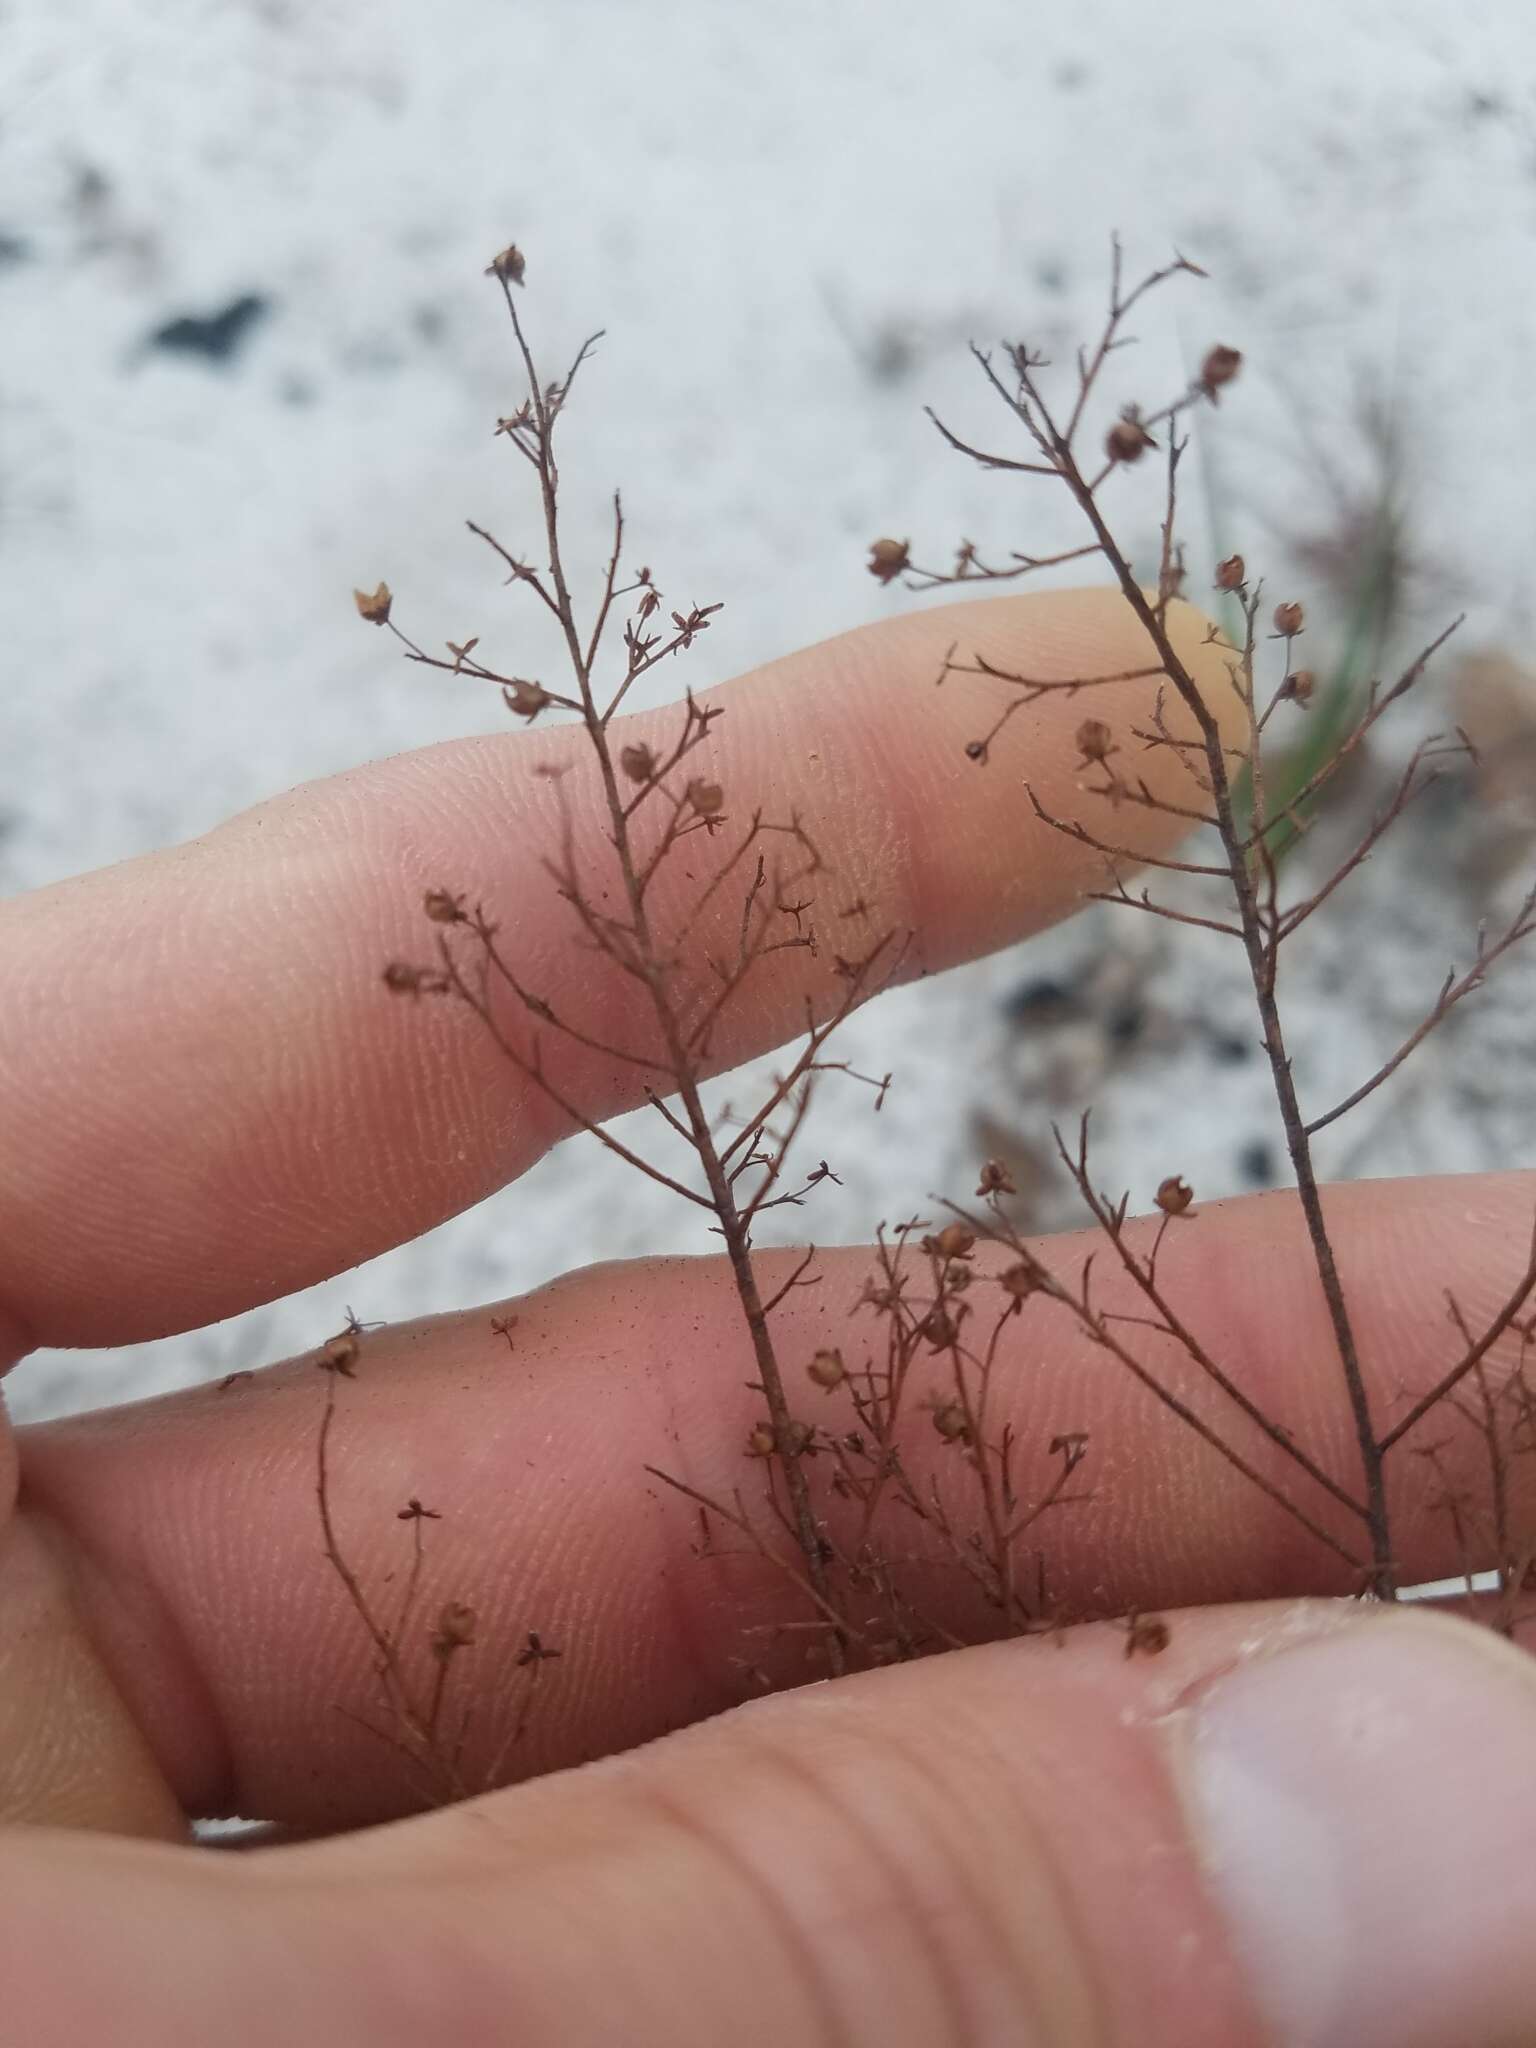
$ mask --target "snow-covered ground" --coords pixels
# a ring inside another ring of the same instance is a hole
[[[350,586],[382,576],[450,627],[477,620],[499,593],[462,531],[466,513],[513,531],[524,514],[488,426],[520,396],[483,264],[511,237],[530,252],[530,302],[555,357],[594,324],[609,335],[567,428],[568,502],[589,542],[615,482],[664,588],[727,604],[690,670],[699,684],[915,600],[864,575],[862,546],[877,532],[1033,546],[1071,530],[938,448],[921,402],[983,418],[963,342],[1007,332],[1068,341],[1098,315],[1110,230],[1151,261],[1176,244],[1214,276],[1143,324],[1151,390],[1215,334],[1244,348],[1254,371],[1203,447],[1221,530],[1190,533],[1201,575],[1213,540],[1262,560],[1329,524],[1307,432],[1344,452],[1362,386],[1387,398],[1409,454],[1417,548],[1438,605],[1471,610],[1471,639],[1530,645],[1536,459],[1536,24],[1526,0],[1061,0],[972,0],[960,11],[881,0],[446,0],[0,1],[0,885],[14,891],[193,834],[272,791],[367,758],[500,722],[496,706],[402,665],[351,613]],[[898,993],[855,1022],[845,1053],[902,1081],[880,1119],[835,1108],[807,1146],[845,1175],[811,1222],[822,1240],[863,1238],[884,1212],[961,1183],[988,1132],[1040,1133],[1077,1085],[1099,1101],[1106,1178],[1151,1185],[1172,1162],[1208,1194],[1266,1180],[1255,1072],[1210,1050],[1230,971],[1178,950],[1146,976],[1152,930],[1116,931],[1137,1016],[1134,1058],[1164,1061],[1159,1089],[1098,1069],[1108,997],[1090,990],[1085,1019],[1044,1027],[1039,978],[1065,983],[1104,947],[1100,929]],[[570,1259],[702,1243],[670,1205],[576,1140],[516,1188],[365,1269],[212,1330],[92,1359],[39,1354],[10,1383],[19,1415],[133,1396],[303,1348],[338,1326],[345,1302],[372,1318],[431,1312],[527,1288]],[[1364,883],[1398,948],[1379,976],[1395,1015],[1414,1017],[1468,920],[1442,876],[1441,835]],[[1447,1116],[1442,1058],[1377,1157],[1341,1148],[1335,1169],[1473,1165],[1525,1142],[1529,1105]],[[1322,943],[1298,992],[1303,1061],[1319,1085],[1356,1078],[1387,1027],[1325,987],[1345,956]],[[172,323],[227,314],[253,301],[225,360],[152,343]],[[1517,1093],[1527,1032],[1490,1030],[1494,1080]],[[994,1057],[956,1074],[945,1051],[981,1010]]]

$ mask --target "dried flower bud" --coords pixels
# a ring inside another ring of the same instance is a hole
[[[1304,608],[1298,601],[1287,601],[1276,606],[1273,616],[1274,628],[1279,635],[1289,638],[1296,636],[1304,629]]]
[[[1050,1440],[1049,1453],[1063,1457],[1068,1472],[1074,1471],[1087,1454],[1088,1436],[1085,1431],[1071,1431],[1058,1434]]]
[[[1234,554],[1220,562],[1216,570],[1215,587],[1223,592],[1234,592],[1242,588],[1246,580],[1246,564],[1241,554]]]
[[[941,1305],[936,1305],[927,1312],[920,1325],[920,1333],[930,1344],[935,1351],[947,1350],[954,1345],[958,1336],[958,1323]]]
[[[643,741],[623,746],[620,752],[620,764],[626,776],[637,784],[648,783],[654,776],[657,765],[657,757],[654,750]]]
[[[461,1601],[448,1601],[440,1611],[431,1645],[434,1656],[446,1660],[462,1648],[472,1646],[476,1639],[477,1616],[473,1607]]]
[[[423,908],[428,919],[436,923],[450,925],[466,922],[462,895],[456,896],[445,890],[435,889],[427,892],[423,900]]]
[[[1309,669],[1300,669],[1287,674],[1281,687],[1280,696],[1284,699],[1294,701],[1304,706],[1310,702],[1316,690],[1316,674]]]
[[[487,268],[486,275],[493,275],[502,281],[523,285],[525,281],[526,260],[524,253],[513,243],[500,251]]]
[[[889,538],[879,538],[869,546],[868,572],[884,584],[888,584],[904,573],[910,566],[910,542],[906,540],[899,541]]]
[[[943,1284],[948,1291],[957,1293],[965,1291],[971,1284],[975,1276],[970,1266],[961,1259],[957,1259],[946,1267],[943,1277]]]
[[[1241,352],[1227,345],[1215,345],[1208,352],[1202,365],[1199,381],[1206,393],[1211,395],[1234,380],[1238,374],[1243,360]]]
[[[426,968],[403,962],[391,962],[384,968],[382,978],[386,987],[393,993],[419,997],[423,995],[440,995],[447,992],[448,982],[440,970]]]
[[[956,1399],[937,1406],[933,1412],[934,1429],[948,1442],[962,1442],[970,1440],[970,1428],[963,1404]]]
[[[995,1195],[1013,1195],[1018,1191],[1004,1162],[994,1159],[985,1162],[981,1168],[979,1182],[976,1192],[979,1197],[987,1197]]]
[[[1139,1655],[1156,1656],[1166,1650],[1171,1639],[1169,1624],[1160,1616],[1133,1616],[1129,1619],[1126,1645],[1124,1654],[1127,1660]]]
[[[840,1351],[835,1348],[823,1348],[816,1352],[807,1369],[809,1376],[814,1383],[829,1392],[841,1385],[847,1376]]]
[[[999,1277],[999,1285],[1017,1302],[1021,1302],[1039,1289],[1040,1279],[1037,1269],[1027,1262],[1019,1262],[1005,1270]]]
[[[970,1255],[975,1245],[975,1235],[960,1222],[955,1221],[946,1225],[937,1235],[934,1241],[936,1251],[946,1259],[962,1259]]]
[[[355,1377],[354,1369],[360,1353],[360,1343],[355,1331],[347,1330],[329,1339],[319,1352],[316,1363],[322,1370],[350,1378]]]
[[[776,1441],[772,1425],[765,1421],[755,1425],[750,1432],[747,1441],[746,1454],[750,1457],[767,1459],[772,1456],[776,1448]]]
[[[792,1419],[787,1426],[788,1447],[791,1454],[796,1455],[804,1454],[812,1448],[815,1432],[814,1425],[798,1419]]]
[[[1088,718],[1081,722],[1075,735],[1075,743],[1084,762],[1104,762],[1113,750],[1111,727],[1104,721],[1096,718]]]
[[[1175,1175],[1167,1177],[1160,1183],[1155,1196],[1156,1205],[1168,1216],[1182,1215],[1189,1209],[1193,1199],[1193,1190],[1182,1177]]]
[[[354,600],[358,612],[364,620],[381,626],[389,622],[392,599],[392,593],[387,584],[381,581],[373,592],[369,593],[354,588]]]
[[[514,678],[511,683],[503,687],[503,698],[508,710],[531,721],[551,702],[549,692],[538,682]]]
[[[1129,464],[1138,461],[1147,449],[1155,445],[1150,434],[1134,412],[1126,412],[1110,429],[1106,437],[1105,450],[1111,462]]]
[[[702,778],[695,778],[688,783],[686,793],[689,803],[702,818],[709,819],[719,816],[723,805],[723,791],[721,785]]]

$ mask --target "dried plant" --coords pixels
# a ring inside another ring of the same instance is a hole
[[[1058,400],[1042,355],[1022,343],[975,360],[1020,437],[1016,453],[986,448],[935,422],[950,448],[985,467],[1066,490],[1088,535],[1069,549],[988,559],[968,541],[945,570],[919,567],[904,540],[873,543],[870,573],[914,589],[1001,584],[1069,563],[1099,562],[1139,624],[1145,658],[1113,673],[1041,678],[952,647],[937,682],[991,697],[984,730],[955,744],[985,774],[1021,710],[1050,692],[1085,698],[1076,738],[1088,817],[1057,817],[1029,790],[1035,816],[1103,865],[1098,900],[1223,935],[1243,950],[1281,1125],[1353,1430],[1355,1470],[1342,1475],[1265,1406],[1181,1309],[1159,1263],[1171,1234],[1201,1228],[1193,1190],[1174,1172],[1158,1187],[1151,1235],[1092,1179],[1087,1120],[1057,1147],[1136,1310],[1106,1306],[1095,1258],[1065,1274],[1009,1221],[1010,1169],[987,1162],[972,1200],[884,1229],[848,1341],[788,1359],[775,1332],[775,1310],[818,1277],[809,1249],[769,1289],[753,1255],[758,1219],[837,1177],[825,1161],[797,1181],[787,1163],[821,1076],[850,1071],[830,1042],[851,1009],[891,979],[905,950],[900,930],[874,935],[853,958],[838,950],[832,877],[800,815],[734,814],[731,789],[711,771],[712,732],[725,707],[685,694],[660,745],[617,720],[639,678],[693,646],[719,606],[668,607],[648,567],[630,567],[621,502],[593,599],[579,606],[565,544],[556,433],[597,336],[552,383],[539,374],[519,306],[526,261],[514,246],[493,261],[528,393],[495,428],[532,475],[540,523],[536,562],[471,523],[519,595],[553,620],[563,658],[559,678],[537,680],[489,665],[468,635],[437,653],[402,630],[387,586],[356,594],[362,617],[391,632],[414,663],[492,686],[517,719],[565,722],[569,749],[540,756],[560,824],[543,871],[569,912],[572,942],[635,993],[618,1037],[554,1001],[487,906],[443,878],[423,899],[431,949],[383,972],[396,998],[458,1003],[560,1117],[709,1217],[727,1259],[763,1409],[743,1448],[743,1482],[722,1497],[648,1466],[697,1517],[699,1556],[765,1561],[792,1592],[796,1609],[763,1628],[830,1673],[950,1646],[981,1632],[1049,1630],[1072,1618],[1048,1581],[1039,1522],[1089,1498],[1089,1437],[1066,1415],[1019,1433],[1018,1371],[1058,1319],[1141,1385],[1169,1416],[1309,1535],[1361,1593],[1389,1600],[1401,1590],[1387,1477],[1397,1457],[1437,1458],[1422,1426],[1434,1418],[1478,1433],[1489,1475],[1486,1501],[1439,1484],[1470,1564],[1496,1571],[1501,1625],[1511,1627],[1535,1546],[1511,1510],[1510,1460],[1536,1448],[1527,1354],[1536,1339],[1536,1237],[1499,1310],[1475,1329],[1452,1300],[1444,1370],[1390,1421],[1372,1397],[1313,1164],[1313,1139],[1380,1087],[1507,951],[1536,930],[1536,893],[1442,985],[1419,1026],[1339,1103],[1302,1106],[1279,1005],[1282,946],[1332,899],[1465,740],[1429,741],[1414,750],[1382,814],[1323,879],[1282,888],[1281,853],[1305,836],[1327,784],[1423,675],[1444,634],[1388,686],[1373,685],[1334,746],[1279,796],[1265,770],[1265,741],[1281,718],[1306,718],[1315,682],[1300,657],[1306,614],[1294,598],[1273,605],[1236,555],[1215,572],[1243,622],[1231,639],[1210,628],[1230,700],[1202,692],[1169,624],[1188,572],[1178,529],[1178,480],[1189,415],[1219,401],[1242,367],[1235,348],[1212,346],[1195,381],[1158,407],[1101,408],[1130,314],[1158,286],[1197,267],[1181,258],[1127,288],[1116,245],[1108,315],[1094,345],[1079,353]],[[462,1729],[448,1735],[444,1702],[454,1660],[475,1634],[469,1604],[450,1601],[430,1635],[426,1682],[414,1683],[404,1651],[430,1511],[408,1504],[413,1552],[399,1619],[386,1627],[336,1541],[328,1454],[337,1376],[358,1362],[355,1328],[320,1355],[329,1372],[316,1478],[326,1555],[371,1641],[394,1739],[441,1797],[461,1792]],[[722,1019],[749,994],[763,961],[790,950],[804,958],[804,1028],[780,1072],[752,1107],[713,1115],[703,1089],[722,1059]],[[1155,458],[1163,477],[1160,555],[1155,585],[1144,589],[1108,521],[1112,488]],[[676,1171],[603,1126],[578,1077],[626,1069],[687,1163]],[[1124,843],[1114,821],[1127,810],[1156,813],[1211,840],[1203,858],[1158,857]],[[1140,683],[1146,709],[1127,727],[1093,715],[1094,690]],[[598,828],[567,800],[564,781],[580,760],[601,787]],[[1157,1616],[1129,1619],[1126,1654],[1154,1654],[1167,1639]],[[1136,769],[1147,752],[1172,755],[1182,770],[1177,797]],[[892,1078],[857,1075],[879,1107]],[[1131,871],[1151,864],[1165,886],[1130,885]],[[749,1640],[737,1661],[768,1683]],[[548,1653],[530,1636],[532,1676]]]
[[[869,568],[882,579],[907,571],[913,588],[1020,577],[1064,561],[1095,558],[1115,581],[1146,636],[1146,716],[1123,733],[1089,715],[1076,734],[1085,776],[1080,788],[1107,813],[1104,830],[1051,814],[1030,791],[1037,817],[1102,860],[1105,880],[1095,899],[1226,936],[1243,950],[1285,1143],[1350,1413],[1359,1470],[1342,1480],[1243,1389],[1240,1371],[1209,1352],[1159,1280],[1158,1258],[1169,1230],[1199,1227],[1191,1190],[1175,1174],[1156,1193],[1162,1217],[1147,1249],[1128,1230],[1129,1200],[1101,1194],[1091,1176],[1086,1113],[1074,1141],[1056,1144],[1089,1214],[1144,1305],[1135,1316],[1099,1308],[1088,1269],[1068,1287],[1018,1237],[993,1189],[980,1215],[957,1209],[969,1229],[1025,1262],[1036,1286],[1175,1415],[1357,1573],[1360,1590],[1391,1599],[1401,1590],[1387,1483],[1390,1460],[1420,1443],[1427,1418],[1457,1416],[1479,1430],[1489,1447],[1490,1499],[1480,1562],[1494,1574],[1505,1626],[1530,1557],[1507,1524],[1509,1458],[1531,1447],[1524,1357],[1535,1325],[1536,1237],[1500,1308],[1477,1330],[1449,1299],[1450,1343],[1441,1376],[1390,1423],[1375,1410],[1319,1189],[1312,1140],[1375,1093],[1508,952],[1536,931],[1536,889],[1494,936],[1479,928],[1469,968],[1449,972],[1418,1025],[1344,1098],[1318,1111],[1301,1106],[1280,1007],[1281,947],[1330,901],[1436,778],[1438,763],[1469,750],[1464,734],[1419,743],[1378,815],[1324,877],[1283,889],[1280,859],[1310,828],[1318,797],[1389,713],[1418,684],[1455,625],[1432,640],[1389,686],[1373,682],[1347,726],[1306,775],[1276,795],[1266,774],[1266,739],[1277,716],[1307,713],[1317,686],[1298,654],[1307,616],[1295,598],[1271,605],[1240,555],[1219,563],[1214,588],[1238,601],[1242,631],[1229,639],[1212,626],[1207,643],[1220,649],[1232,699],[1222,706],[1203,693],[1169,631],[1169,613],[1187,578],[1177,521],[1184,418],[1197,406],[1216,403],[1242,367],[1237,349],[1213,346],[1193,384],[1155,411],[1127,402],[1101,439],[1090,439],[1090,419],[1109,361],[1127,344],[1126,319],[1147,294],[1178,274],[1204,275],[1183,257],[1127,288],[1116,243],[1107,318],[1094,348],[1080,352],[1060,400],[1048,388],[1046,360],[1023,344],[975,359],[1023,437],[1020,455],[983,449],[936,422],[948,445],[986,468],[1046,479],[1069,493],[1092,536],[1080,547],[1045,559],[1018,552],[991,566],[966,542],[947,572],[913,566],[906,544],[875,543]],[[1106,487],[1152,453],[1160,455],[1164,484],[1157,583],[1144,589],[1107,521]],[[1127,677],[1043,681],[954,653],[940,677],[979,676],[1002,691],[1001,711],[965,751],[984,766],[1010,719],[1047,690],[1073,692]],[[1159,857],[1121,843],[1112,820],[1126,806],[1172,815],[1204,828],[1213,843],[1208,860]],[[1173,806],[1135,771],[1136,755],[1172,749],[1203,796],[1193,810]],[[1143,1331],[1172,1341],[1214,1400],[1204,1407],[1145,1361]],[[1244,1452],[1244,1437],[1268,1441],[1289,1468],[1279,1485]],[[1168,879],[1162,894],[1127,885],[1131,871],[1150,865]],[[1489,1359],[1506,1334],[1522,1344],[1518,1363],[1492,1371]],[[1194,723],[1193,735],[1173,729],[1174,704]]]

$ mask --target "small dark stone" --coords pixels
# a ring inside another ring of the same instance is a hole
[[[168,321],[150,334],[146,345],[174,354],[197,356],[211,363],[231,362],[244,345],[255,327],[271,311],[271,302],[266,296],[247,292],[213,313],[181,315]]]
[[[1274,1148],[1267,1140],[1259,1139],[1248,1142],[1242,1147],[1238,1157],[1239,1172],[1247,1183],[1257,1186],[1272,1186],[1275,1180],[1276,1164]]]

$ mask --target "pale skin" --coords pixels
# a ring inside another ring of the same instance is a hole
[[[1066,1335],[1041,1354],[1018,1413],[1089,1431],[1105,1495],[1094,1512],[1041,1525],[1051,1584],[1065,1604],[1167,1616],[1168,1648],[1128,1660],[1122,1627],[965,1651],[740,1707],[742,1631],[786,1609],[771,1571],[698,1565],[691,1512],[643,1478],[649,1462],[728,1491],[754,1414],[738,1308],[715,1262],[660,1261],[579,1271],[520,1303],[370,1334],[338,1427],[338,1481],[360,1566],[388,1570],[407,1496],[433,1504],[432,1584],[475,1600],[480,1640],[461,1673],[491,1738],[530,1625],[560,1640],[559,1682],[513,1757],[519,1784],[419,1817],[394,1758],[337,1708],[367,1704],[367,1649],[319,1552],[313,1492],[320,1377],[302,1360],[241,1382],[0,1437],[0,1817],[0,2039],[36,2044],[293,2043],[1052,2043],[1233,2048],[1329,2035],[1281,2031],[1193,1824],[1170,1725],[1221,1673],[1369,1628],[1456,1672],[1470,1726],[1536,1736],[1536,1696],[1515,1653],[1462,1623],[1335,1609],[1344,1576],[1325,1551],[1154,1410],[1112,1363]],[[308,1284],[413,1236],[526,1170],[563,1128],[463,1012],[385,995],[380,963],[422,955],[421,891],[450,884],[493,905],[550,994],[619,1037],[631,996],[595,973],[536,868],[554,802],[538,761],[577,758],[570,737],[536,728],[381,763],[283,797],[199,842],[0,906],[0,1364],[43,1344],[108,1345],[195,1327]],[[1025,768],[1053,812],[1073,804],[1080,701],[1049,697],[1014,723],[985,770],[962,756],[979,685],[932,682],[954,638],[1039,673],[1106,673],[1140,658],[1123,600],[1093,593],[998,601],[900,620],[816,648],[727,687],[709,763],[733,804],[801,809],[845,898],[911,934],[910,969],[949,967],[1057,920],[1093,882],[1087,856],[1034,819],[1019,789]],[[1385,1401],[1422,1390],[1444,1359],[1443,1290],[1452,1283],[1474,1324],[1524,1263],[1536,1176],[1342,1187],[1329,1206],[1368,1364]],[[1211,1205],[1165,1252],[1167,1283],[1262,1400],[1344,1473],[1350,1426],[1298,1215],[1280,1195]],[[1456,2034],[1376,1968],[1353,2038],[1462,2047],[1536,2039],[1536,1897],[1490,1850]],[[777,1320],[785,1359],[841,1338],[870,1261],[843,1250]],[[1405,1582],[1455,1571],[1461,1561],[1416,1460],[1401,1461],[1395,1512]],[[793,1030],[807,963],[784,954],[722,1039],[723,1067]],[[186,1846],[189,1813],[270,1816],[297,1840],[235,1858]],[[635,1100],[634,1075],[576,1053],[563,1075],[599,1115]],[[1531,1839],[1536,1789],[1500,1782],[1510,1841]],[[1097,692],[1093,712],[1114,725],[1146,684]],[[1116,827],[1166,848],[1168,821],[1140,815]],[[1092,1248],[1088,1236],[1051,1247],[1063,1270]],[[770,1641],[760,1655],[784,1678],[792,1648]]]

